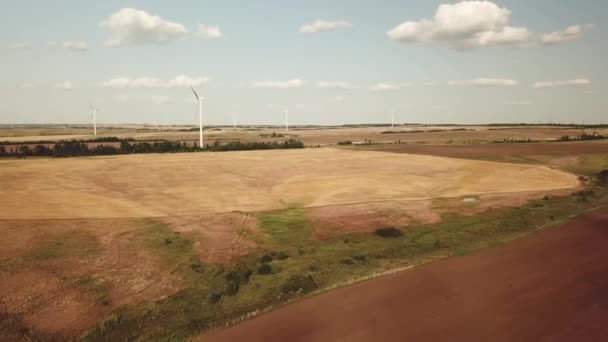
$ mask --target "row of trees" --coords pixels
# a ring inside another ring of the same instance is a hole
[[[565,136],[560,137],[557,141],[563,142],[572,141],[580,141],[597,140],[601,140],[608,139],[608,136],[605,136],[600,134],[594,133],[590,134],[586,133],[584,133],[576,137],[571,137],[567,135]]]
[[[205,149],[183,143],[170,141],[148,142],[142,142],[134,143],[127,140],[120,140],[120,146],[106,145],[98,145],[92,148],[86,143],[75,141],[67,141],[59,142],[50,147],[43,145],[38,145],[31,149],[29,145],[21,145],[8,151],[5,146],[0,146],[0,157],[18,157],[22,158],[35,156],[44,157],[65,157],[131,154],[160,153],[177,153],[207,151],[215,152],[226,151],[264,150],[275,149],[283,149],[304,148],[304,144],[300,141],[292,139],[282,142],[242,142],[238,141],[226,143],[222,143],[218,141],[211,145],[206,145]]]

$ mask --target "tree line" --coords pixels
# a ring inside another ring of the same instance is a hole
[[[608,136],[605,136],[600,134],[594,133],[591,134],[585,133],[582,134],[576,137],[571,137],[567,135],[563,136],[556,140],[559,142],[578,141],[600,140],[608,139]]]
[[[235,141],[227,143],[222,143],[216,140],[212,145],[207,144],[203,150],[197,146],[189,145],[185,143],[170,141],[142,142],[133,142],[127,139],[123,140],[119,139],[111,142],[120,142],[120,146],[106,145],[98,145],[94,147],[89,147],[87,143],[79,141],[65,141],[57,142],[51,147],[39,144],[32,148],[28,145],[21,145],[8,151],[5,146],[0,146],[0,157],[15,157],[19,158],[32,157],[64,157],[95,156],[129,154],[162,153],[182,153],[208,151],[212,152],[235,151],[260,150],[304,148],[304,144],[298,140],[290,139],[283,142],[271,141],[273,142],[247,142]]]

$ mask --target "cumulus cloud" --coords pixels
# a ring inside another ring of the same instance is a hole
[[[572,80],[554,81],[550,81],[536,82],[534,85],[535,88],[548,88],[554,87],[577,86],[587,86],[592,84],[592,82],[588,79],[574,79]]]
[[[540,35],[540,39],[541,43],[548,45],[559,44],[557,43],[567,42],[579,39],[583,34],[587,30],[591,29],[592,25],[573,25],[563,30],[545,34]]]
[[[489,1],[479,1],[464,1],[453,4],[443,4],[438,7],[432,19],[424,19],[417,21],[406,21],[390,30],[386,34],[391,39],[407,43],[427,43],[444,44],[454,48],[470,48],[494,46],[519,46],[527,44],[531,40],[532,34],[527,28],[509,26],[511,13],[508,8],[503,8]]]
[[[515,86],[519,85],[519,82],[514,80],[506,79],[482,78],[477,78],[479,79],[467,80],[449,81],[448,84],[450,86],[470,86],[491,87],[502,87]]]
[[[357,88],[357,87],[347,82],[339,81],[318,81],[316,85],[318,88],[325,89],[353,89]]]
[[[404,86],[408,86],[410,84],[399,84],[383,83],[379,83],[370,87],[370,90],[378,92],[394,91],[398,91],[399,90]]]
[[[188,31],[185,26],[179,23],[166,20],[158,16],[150,14],[142,10],[130,8],[123,8],[100,23],[100,26],[110,31],[111,39],[106,41],[106,45],[115,47],[133,45],[144,45],[149,44],[164,45],[175,41],[181,39],[187,35]]]
[[[31,49],[31,47],[30,43],[26,42],[18,42],[13,45],[13,48],[19,50],[27,50]]]
[[[339,29],[349,28],[353,26],[351,23],[345,20],[329,21],[321,19],[314,20],[314,22],[302,25],[300,29],[300,33],[306,33],[306,34],[323,32],[328,31],[333,31]]]
[[[199,24],[197,28],[197,36],[198,36],[204,39],[216,39],[221,38],[223,37],[223,33],[219,27],[217,26],[208,26],[204,24]]]
[[[118,89],[131,88],[164,88],[187,87],[193,86],[194,87],[199,86],[208,82],[208,77],[191,77],[183,74],[177,76],[173,79],[168,81],[162,81],[161,79],[150,77],[142,77],[131,79],[132,78],[122,77],[114,78],[101,83],[102,88],[103,87]]]
[[[304,85],[304,81],[300,79],[292,79],[285,81],[257,81],[251,83],[251,87],[256,88],[264,88],[285,89],[300,88]]]
[[[87,43],[83,41],[64,41],[63,43],[63,47],[70,50],[80,51],[84,51],[88,49],[88,43]]]
[[[74,89],[74,88],[73,84],[69,81],[63,81],[65,82],[58,83],[54,85],[55,90],[56,89],[63,90],[70,90]]]

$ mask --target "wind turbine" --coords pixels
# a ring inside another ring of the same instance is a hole
[[[97,135],[96,122],[96,114],[98,110],[98,108],[94,107],[92,103],[90,103],[89,102],[92,113],[93,123],[94,133],[95,137]]]
[[[393,107],[391,114],[391,127],[394,127],[395,114],[395,110]]]
[[[238,114],[237,113],[233,113],[232,116],[233,129],[236,129],[237,125],[238,118]]]
[[[202,101],[206,99],[205,98],[204,96],[199,96],[197,92],[195,91],[193,87],[191,87],[191,89],[193,93],[197,100],[198,104],[199,127],[200,136],[199,139],[199,145],[202,150],[203,147],[203,134],[202,113]]]
[[[285,132],[288,132],[289,127],[288,122],[288,117],[289,111],[287,110],[284,111],[285,115]]]

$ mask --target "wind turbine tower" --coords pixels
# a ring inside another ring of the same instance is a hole
[[[202,150],[203,146],[203,133],[202,112],[202,103],[204,99],[205,101],[205,97],[201,96],[195,91],[193,87],[191,87],[191,89],[193,93],[197,100],[198,106],[199,127],[199,134],[200,132],[199,141],[199,146]]]
[[[285,132],[288,132],[289,127],[288,123],[288,119],[289,111],[287,110],[285,110]]]
[[[97,134],[96,123],[96,114],[98,110],[98,109],[90,103],[90,107],[92,112],[93,125],[94,131],[94,136],[98,135]]]
[[[393,107],[391,114],[391,127],[394,127],[395,114],[395,110]]]

